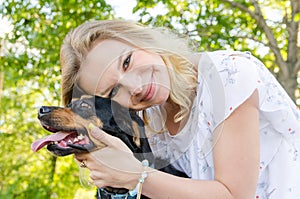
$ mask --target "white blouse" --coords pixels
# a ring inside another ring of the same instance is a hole
[[[223,121],[257,89],[259,96],[260,158],[260,172],[255,199],[296,199],[300,198],[300,159],[299,155],[300,145],[300,113],[296,106],[275,78],[261,62],[247,52],[225,51],[217,51],[202,54],[199,63],[198,82],[197,95],[194,101],[189,119],[187,123],[184,127],[177,135],[173,136],[167,132],[163,134],[154,134],[147,128],[147,132],[152,150],[157,157],[168,158],[176,168],[184,172],[193,179],[206,180],[214,180],[214,164],[212,155],[213,145],[212,147],[213,133],[214,129]],[[151,119],[150,126],[156,130],[162,130],[165,118],[164,112],[157,106],[148,109],[147,112]]]

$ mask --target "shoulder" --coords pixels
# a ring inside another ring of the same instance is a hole
[[[248,99],[259,86],[259,77],[256,64],[253,60],[251,54],[247,52],[231,51],[214,51],[216,52],[203,53],[199,61],[198,70],[199,68],[199,90],[199,96],[202,102],[207,104],[203,108],[209,113],[205,113],[213,116],[215,126],[225,119],[239,106]]]
[[[221,81],[225,81],[226,85],[230,85],[230,84],[235,82],[235,78],[240,78],[238,77],[249,79],[258,79],[258,72],[257,70],[259,66],[264,67],[262,63],[248,52],[233,51],[223,50],[218,51],[203,53],[202,54],[198,65],[199,75],[206,80],[217,76],[223,80]]]

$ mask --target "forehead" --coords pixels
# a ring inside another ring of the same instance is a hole
[[[95,46],[87,55],[86,60],[86,64],[84,65],[98,64],[96,65],[102,64],[100,65],[105,66],[109,65],[127,51],[131,49],[132,47],[122,42],[115,40],[103,40],[105,41],[101,41],[97,44]]]

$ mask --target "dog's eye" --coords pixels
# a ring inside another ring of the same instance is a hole
[[[81,105],[81,107],[87,108],[91,108],[91,107],[88,103],[84,102],[83,102],[79,105]]]

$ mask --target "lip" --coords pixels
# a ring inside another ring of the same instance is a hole
[[[151,80],[149,86],[148,85],[147,90],[143,98],[142,97],[142,101],[147,101],[151,99],[154,95],[155,91],[155,86],[153,77],[152,75]]]

